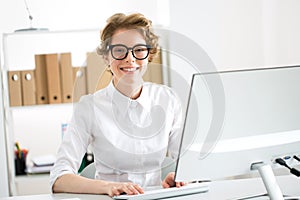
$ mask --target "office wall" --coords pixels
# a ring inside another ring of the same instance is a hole
[[[300,64],[300,57],[299,53],[300,47],[300,11],[300,1],[294,0],[228,0],[224,1],[220,0],[187,0],[185,1],[174,1],[170,2],[170,29],[182,34],[190,39],[200,46],[207,54],[207,58],[211,59],[214,65],[216,70],[227,70],[253,68],[257,68],[269,66],[292,65]],[[177,90],[183,100],[187,95],[187,90],[182,89],[182,85],[189,83],[191,76],[195,71],[188,60],[184,60],[180,55],[174,55],[170,57],[171,78],[171,83]],[[198,63],[201,71],[207,71],[206,62],[205,61]],[[192,53],[197,54],[192,48],[185,54]],[[178,41],[170,39],[171,45]]]
[[[265,65],[277,66],[280,65],[300,65],[300,36],[300,11],[299,13],[300,5],[300,1],[296,0],[286,0],[288,1],[280,0],[263,0],[263,27],[264,57],[264,61]]]
[[[140,12],[151,18],[154,23],[159,23],[163,20],[160,19],[166,10],[165,5],[166,0],[159,1],[133,0],[120,1],[118,0],[84,0],[86,1],[78,0],[46,0],[42,1],[36,0],[26,0],[28,7],[33,18],[33,27],[46,27],[52,30],[60,30],[101,28],[108,16],[116,12]],[[1,21],[0,28],[0,32],[11,32],[17,29],[26,28],[30,26],[27,11],[23,0],[2,0],[0,10]]]

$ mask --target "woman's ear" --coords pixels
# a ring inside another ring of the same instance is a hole
[[[149,54],[148,59],[149,64],[151,61],[152,63],[153,57],[153,55],[151,54]]]
[[[107,55],[103,55],[102,57],[105,62],[106,65],[110,65],[109,60]]]

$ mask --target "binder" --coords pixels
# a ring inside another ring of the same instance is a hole
[[[154,83],[161,84],[163,83],[162,66],[162,58],[161,51],[159,51],[155,56],[152,61],[153,62],[148,63],[148,67],[146,72],[143,77],[144,81],[152,82]]]
[[[153,64],[148,63],[147,70],[143,76],[143,80],[146,82],[152,82],[151,79],[151,71],[152,67],[150,66]]]
[[[158,52],[153,59],[151,63],[149,63],[148,68],[150,75],[150,81],[159,84],[163,84],[162,64],[162,56],[161,51],[158,51]]]
[[[99,77],[97,85],[96,90],[99,90],[106,87],[110,82],[112,79],[112,73],[109,71],[105,69],[104,72],[103,70]]]
[[[10,106],[22,106],[22,96],[21,83],[21,79],[20,75],[21,75],[20,71],[8,71],[8,78],[9,92],[9,96]]]
[[[36,103],[39,104],[48,104],[49,102],[47,81],[46,66],[46,55],[42,54],[40,55],[35,55],[35,76],[36,94]]]
[[[64,53],[60,54],[60,67],[61,83],[62,101],[64,103],[70,103],[72,102],[73,90],[73,73],[72,66],[71,53]]]
[[[22,99],[23,105],[35,105],[36,103],[36,97],[35,80],[35,75],[33,70],[27,70],[25,71],[21,71],[22,92]]]
[[[93,93],[102,87],[105,87],[107,84],[107,80],[112,77],[109,77],[109,74],[105,73],[103,79],[101,78],[107,67],[107,65],[103,58],[95,52],[90,52],[88,53],[87,54],[87,83],[88,93]]]
[[[46,54],[46,66],[48,93],[49,99],[49,103],[52,104],[61,103],[61,91],[60,76],[59,63],[58,58],[58,54]]]
[[[86,75],[86,67],[73,67],[73,102],[78,102],[81,96],[86,95],[87,93]]]

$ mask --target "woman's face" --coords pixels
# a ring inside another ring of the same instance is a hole
[[[142,60],[137,59],[133,56],[132,49],[129,50],[127,55],[123,60],[118,60],[115,58],[123,58],[127,50],[126,47],[129,48],[135,47],[137,44],[142,46],[137,46],[134,52],[137,58],[141,54],[146,56],[148,51],[144,45],[146,45],[146,42],[144,38],[138,31],[133,29],[129,30],[124,29],[116,30],[116,33],[112,36],[111,45],[114,46],[112,50],[110,50],[108,54],[107,59],[110,65],[110,67],[114,77],[114,82],[115,86],[118,84],[126,84],[130,85],[142,83],[142,78],[147,68],[148,61],[148,57]],[[122,46],[115,46],[117,45],[124,45]],[[118,56],[121,55],[122,57]]]

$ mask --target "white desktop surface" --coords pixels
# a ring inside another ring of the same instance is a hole
[[[215,181],[211,183],[209,191],[205,193],[200,193],[200,194],[184,196],[180,197],[168,198],[168,200],[182,199],[195,200],[202,200],[207,199],[211,200],[234,199],[256,195],[266,193],[262,180],[259,178],[246,178],[248,179],[226,180]],[[61,193],[59,194],[30,195],[26,196],[19,196],[3,198],[0,198],[0,200],[110,200],[111,198],[106,195],[99,195],[77,194],[69,194]],[[300,178],[293,176],[287,175],[289,176],[277,176],[276,178],[281,189],[284,195],[287,195],[300,197]]]

